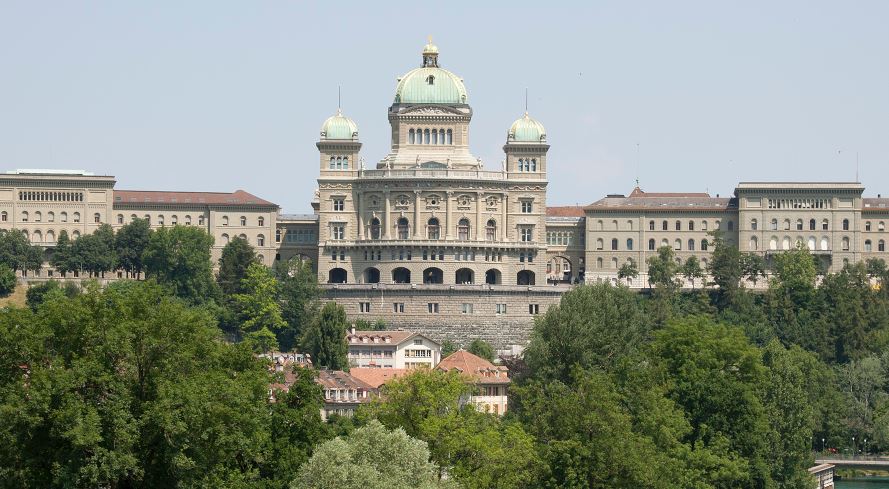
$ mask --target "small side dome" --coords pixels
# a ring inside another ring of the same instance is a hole
[[[358,125],[351,119],[343,115],[339,108],[337,114],[326,119],[321,128],[320,135],[322,140],[358,140]]]
[[[546,132],[544,127],[540,122],[530,117],[526,111],[524,116],[513,123],[508,132],[508,142],[525,142],[542,143],[546,142]]]

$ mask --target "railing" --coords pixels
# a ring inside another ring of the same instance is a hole
[[[473,179],[488,180],[506,180],[506,173],[501,171],[473,170],[437,169],[419,168],[415,169],[384,169],[362,170],[358,174],[364,178],[416,178],[420,179],[431,178]]]

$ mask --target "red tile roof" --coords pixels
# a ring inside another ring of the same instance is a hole
[[[552,206],[546,208],[547,216],[554,217],[584,217],[584,206]]]
[[[436,368],[446,372],[455,370],[463,374],[471,376],[477,383],[509,383],[508,370],[505,366],[495,366],[491,362],[464,350],[460,349],[441,361]]]
[[[187,192],[165,191],[121,190],[114,190],[114,202],[123,204],[128,203],[198,204],[217,205],[246,205],[277,206],[277,205],[242,190],[237,190],[233,192]]]
[[[326,389],[347,389],[372,390],[371,386],[346,372],[330,370],[319,370],[316,382]]]
[[[380,368],[358,367],[352,367],[349,373],[357,379],[377,389],[384,384],[393,379],[408,373],[409,369],[397,368]]]

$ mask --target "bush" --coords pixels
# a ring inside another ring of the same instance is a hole
[[[0,296],[7,296],[14,291],[16,284],[16,276],[14,271],[6,264],[0,264]]]

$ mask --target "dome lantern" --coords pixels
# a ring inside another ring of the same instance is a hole
[[[439,50],[431,41],[423,47],[423,63],[421,67],[413,69],[398,79],[394,102],[398,104],[437,104],[460,105],[467,104],[467,91],[462,79],[450,71],[439,67],[438,60]]]
[[[322,125],[320,133],[321,140],[337,140],[358,141],[358,126],[352,119],[342,114],[341,109],[338,109],[336,114],[326,119]]]
[[[512,124],[508,132],[508,142],[539,143],[546,143],[546,130],[542,124],[529,116],[527,110],[524,115]]]

